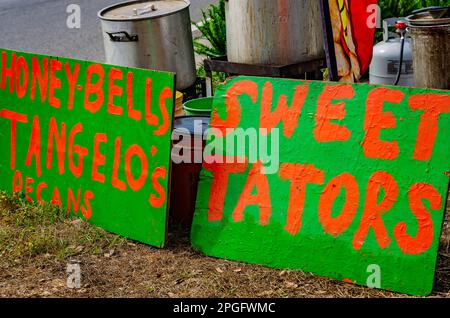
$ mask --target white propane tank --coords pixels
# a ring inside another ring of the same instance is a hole
[[[369,72],[370,76],[369,80],[371,84],[376,84],[393,85],[396,80],[397,75],[400,62],[401,40],[398,35],[389,31],[388,27],[393,26],[400,19],[396,18],[392,18],[383,20],[384,40],[373,47],[373,56]],[[406,37],[404,49],[402,68],[401,76],[398,85],[411,87],[416,85],[415,84],[413,69],[413,57],[411,41],[410,37]]]

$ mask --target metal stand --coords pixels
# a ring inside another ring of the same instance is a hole
[[[191,86],[181,91],[183,94],[183,102],[185,102],[189,100],[196,99],[200,97],[205,97],[207,93],[207,86],[208,82],[204,79],[206,78],[197,77],[196,82]]]
[[[214,58],[204,60],[204,67],[206,75],[206,92],[207,96],[213,96],[213,86],[212,71],[229,73],[231,75],[243,75],[267,77],[287,78],[304,79],[310,79],[315,80],[322,79],[321,69],[326,67],[326,59],[324,58],[307,61],[294,64],[277,66],[271,65],[253,65],[229,62],[226,56],[222,57]]]

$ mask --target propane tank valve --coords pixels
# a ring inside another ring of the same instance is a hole
[[[397,30],[402,31],[400,30],[405,30],[406,33],[407,25],[404,21],[399,20],[399,21],[396,22],[395,26]]]
[[[395,26],[397,30],[395,31],[400,34],[401,40],[401,45],[399,62],[399,66],[397,75],[396,79],[394,83],[395,86],[398,85],[400,80],[402,71],[404,54],[404,49],[406,36],[407,30],[407,24],[403,21],[400,20],[396,22]]]

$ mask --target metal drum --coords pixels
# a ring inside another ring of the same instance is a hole
[[[320,7],[320,1],[312,0],[232,0],[226,2],[227,48],[228,61],[238,63],[273,65],[284,65],[298,63],[324,57],[322,21]]]
[[[120,66],[144,68],[172,72],[176,73],[176,89],[182,90],[192,86],[196,79],[196,72],[189,10],[190,2],[186,0],[161,0],[159,1],[134,1],[121,3],[102,9],[98,14],[101,21],[107,63]]]
[[[423,87],[439,89],[450,89],[450,25],[449,8],[442,8],[443,16],[437,15],[432,11],[417,13],[406,18],[409,25],[409,30],[413,42],[414,68],[416,84],[419,87]]]

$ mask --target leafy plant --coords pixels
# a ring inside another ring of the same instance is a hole
[[[381,9],[381,14],[383,19],[395,17],[405,17],[411,14],[415,10],[422,7],[422,0],[379,0],[378,3]]]
[[[202,10],[203,19],[198,22],[193,22],[193,26],[194,24],[202,34],[201,37],[194,39],[194,49],[197,54],[212,57],[217,57],[226,55],[226,33],[225,10],[225,0],[220,0],[218,5],[211,4],[206,11]],[[205,44],[206,40],[210,45]]]
[[[450,0],[421,0],[422,4],[423,7],[438,6],[442,6],[442,7],[446,6],[450,6]]]
[[[382,18],[401,17],[405,17],[411,14],[415,10],[432,6],[450,6],[450,0],[379,0],[379,5],[381,9]]]
[[[212,74],[213,88],[217,87],[217,86],[225,81],[229,75],[227,73],[219,72],[214,72],[213,70]],[[206,73],[203,65],[201,65],[197,70],[197,76],[200,77],[206,77]]]
[[[380,6],[382,19],[397,17],[405,17],[411,14],[415,10],[432,6],[450,6],[450,0],[378,0],[378,5]],[[382,37],[382,31],[377,31],[375,38],[375,43],[381,41]]]

